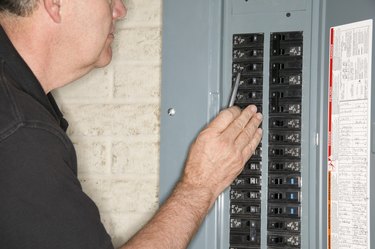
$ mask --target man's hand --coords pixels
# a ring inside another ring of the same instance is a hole
[[[189,185],[193,188],[203,188],[212,193],[211,206],[217,197],[238,175],[242,170],[244,165],[249,159],[254,152],[260,141],[262,134],[262,130],[258,128],[262,120],[262,115],[257,112],[257,108],[253,105],[246,107],[241,113],[239,107],[232,107],[224,110],[210,123],[206,129],[201,132],[192,146],[187,161],[182,182]]]
[[[245,163],[254,152],[261,139],[262,130],[258,128],[262,119],[262,115],[258,113],[255,106],[249,106],[241,112],[240,108],[232,107],[223,111],[201,132],[192,146],[186,164],[184,174],[171,195],[145,227],[138,232],[138,233],[120,249],[143,249],[147,248],[160,249],[172,248],[177,249],[185,249],[217,197],[234,179],[241,171]]]

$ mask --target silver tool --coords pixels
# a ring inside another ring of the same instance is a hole
[[[228,108],[234,105],[234,103],[236,99],[237,94],[239,86],[241,74],[239,71],[236,77],[235,83],[232,87],[232,90],[229,103],[228,106]]]

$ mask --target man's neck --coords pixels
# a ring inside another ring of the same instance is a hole
[[[40,31],[36,30],[30,25],[31,21],[28,23],[28,17],[8,17],[0,19],[0,23],[7,35],[10,40],[17,51],[32,71],[40,83],[46,94],[47,93],[52,90],[50,85],[48,83],[49,81],[45,71],[44,68],[47,68],[46,61],[46,55],[42,54],[39,47],[43,44],[45,44],[42,37],[39,34]]]

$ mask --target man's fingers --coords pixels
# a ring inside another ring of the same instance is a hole
[[[261,128],[258,128],[255,133],[252,139],[248,145],[244,148],[242,152],[243,154],[243,158],[245,158],[245,162],[248,161],[255,151],[260,142],[262,138],[262,132],[263,132]]]
[[[217,130],[219,132],[223,132],[233,121],[234,120],[240,116],[241,112],[241,111],[238,107],[235,106],[225,109],[219,113],[217,117],[208,125],[209,128],[213,128]]]
[[[256,106],[252,105],[251,105],[247,107],[246,107],[237,118],[233,120],[233,121],[224,132],[224,135],[233,139],[232,141],[236,139],[237,137],[243,130],[247,125],[249,121],[253,116],[256,112],[257,110]]]
[[[253,138],[259,126],[262,121],[262,114],[258,113],[254,115],[253,116],[246,126],[238,136],[235,141],[235,143],[238,147],[238,148],[242,150],[243,148],[249,144],[249,143]]]

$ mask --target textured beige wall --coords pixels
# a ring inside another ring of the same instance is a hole
[[[68,132],[76,148],[78,157],[78,174],[84,190],[95,202],[100,209],[102,220],[113,239],[115,246],[119,246],[138,230],[152,215],[158,206],[159,138],[160,79],[161,63],[161,8],[162,0],[124,0],[128,9],[128,16],[117,25],[116,39],[113,45],[114,58],[111,64],[107,68],[95,70],[80,80],[53,93],[70,125]]]

